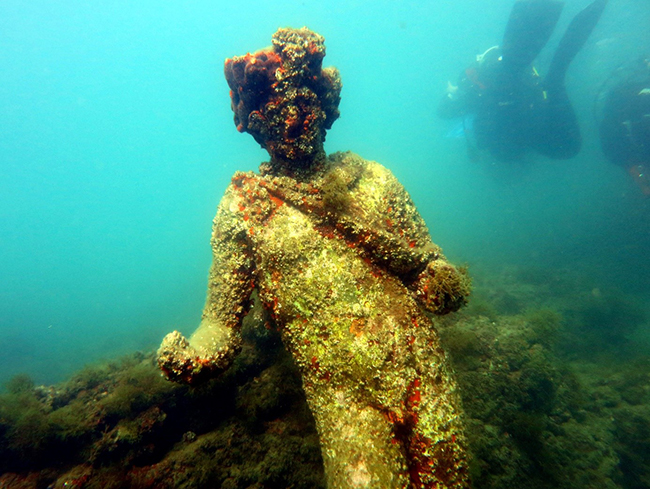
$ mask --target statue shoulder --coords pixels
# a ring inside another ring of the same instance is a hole
[[[328,174],[348,175],[346,179],[351,183],[370,183],[375,182],[382,185],[386,184],[403,188],[399,182],[390,170],[378,162],[371,160],[367,160],[355,153],[349,151],[347,152],[338,152],[329,156],[329,163]]]

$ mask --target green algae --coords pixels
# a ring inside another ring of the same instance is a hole
[[[34,383],[30,376],[26,374],[18,374],[10,379],[5,385],[5,388],[8,393],[15,395],[31,392],[34,387]]]
[[[550,308],[542,308],[527,311],[524,316],[526,321],[535,334],[534,340],[542,344],[547,347],[553,346],[558,340],[562,329],[563,317],[561,313],[554,309]]]
[[[263,487],[323,488],[323,475],[318,440],[311,415],[305,404],[296,367],[281,346],[277,332],[263,327],[265,316],[255,309],[247,318],[243,333],[246,343],[232,370],[222,378],[195,389],[178,386],[163,380],[155,364],[153,354],[136,354],[103,364],[88,366],[68,381],[56,386],[37,386],[24,376],[14,379],[8,393],[0,396],[0,487],[51,488],[73,487],[96,488],[138,488],[151,487],[170,488],[247,487],[258,484]]]
[[[624,296],[620,292],[610,291],[593,294],[583,300],[574,312],[574,319],[583,344],[590,348],[607,349],[613,346],[622,346],[630,340],[630,336],[638,327],[646,322],[647,318],[642,308],[634,301]]]
[[[231,372],[201,387],[157,391],[151,354],[138,354],[103,365],[89,367],[64,384],[48,387],[36,386],[26,375],[12,380],[7,392],[0,396],[0,487],[41,488],[83,487],[88,488],[225,488],[274,487],[325,488],[317,434],[301,389],[298,371],[273,328],[258,327],[266,322],[263,312],[255,308],[244,321],[244,346]],[[444,346],[450,353],[468,417],[467,433],[474,460],[470,468],[475,489],[506,489],[517,487],[540,489],[642,489],[650,483],[650,372],[647,351],[632,359],[612,355],[621,351],[621,344],[609,345],[610,362],[594,361],[589,351],[565,354],[566,344],[575,340],[567,333],[581,328],[570,320],[583,305],[567,298],[566,302],[541,300],[521,314],[486,317],[469,307],[458,315],[435,320]],[[136,402],[104,401],[127,384],[142,392]],[[487,302],[480,285],[473,297]],[[516,284],[506,283],[503,287],[517,295]],[[521,293],[528,294],[530,289],[524,284]],[[110,417],[104,406],[113,406]]]

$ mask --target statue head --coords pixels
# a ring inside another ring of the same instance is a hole
[[[261,169],[264,173],[293,174],[319,167],[325,158],[323,145],[327,131],[339,116],[341,82],[337,68],[322,68],[322,61],[325,55],[324,38],[304,27],[300,29],[281,28],[272,36],[272,46],[253,53],[226,59],[224,71],[229,86],[235,125],[238,131],[250,133],[260,145],[270,153],[271,161]]]

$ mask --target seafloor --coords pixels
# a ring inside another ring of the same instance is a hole
[[[650,488],[650,320],[642,306],[618,291],[597,289],[570,271],[513,268],[496,272],[474,271],[475,288],[468,308],[436,322],[451,358],[461,387],[472,454],[472,476],[475,489],[520,488],[535,489]],[[246,345],[235,366],[220,378],[193,389],[164,381],[155,365],[153,352],[139,353],[102,365],[88,366],[68,381],[54,386],[36,386],[27,376],[16,376],[0,397],[0,489],[73,488],[227,488],[324,488],[322,464],[314,422],[306,406],[296,369],[275,333],[260,326],[253,311],[247,319],[245,329]]]

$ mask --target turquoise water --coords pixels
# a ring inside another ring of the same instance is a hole
[[[570,69],[566,82],[581,122],[585,144],[578,158],[559,162],[533,156],[517,164],[496,163],[486,156],[470,159],[463,139],[445,137],[453,126],[436,118],[435,108],[446,86],[476,55],[500,40],[512,3],[460,0],[453,2],[338,1],[266,2],[130,2],[32,1],[3,0],[0,11],[0,383],[18,373],[29,373],[38,384],[59,381],[86,363],[136,350],[152,350],[172,328],[189,334],[200,319],[210,258],[210,226],[217,204],[234,171],[255,169],[267,156],[250,137],[235,131],[222,65],[225,58],[269,45],[271,35],[279,26],[307,26],[325,36],[328,53],[324,64],[338,66],[343,80],[341,116],[327,136],[326,151],[352,150],[389,167],[408,189],[430,227],[434,239],[453,261],[467,263],[476,270],[530,264],[553,273],[566,268],[580,272],[593,288],[615,288],[644,302],[650,295],[650,205],[624,171],[607,162],[599,149],[592,106],[603,82],[617,65],[647,52],[650,41],[650,3],[640,0],[611,0],[603,18]],[[588,1],[568,1],[554,36],[538,61],[543,72],[559,36],[573,15]]]

